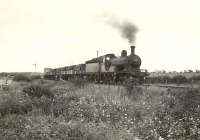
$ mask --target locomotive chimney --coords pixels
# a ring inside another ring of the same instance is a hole
[[[131,46],[131,55],[135,55],[135,46]]]

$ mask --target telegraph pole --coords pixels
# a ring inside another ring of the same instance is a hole
[[[35,73],[36,71],[37,64],[36,63],[32,65],[35,67]]]
[[[99,54],[99,53],[98,49],[97,52],[97,58]]]

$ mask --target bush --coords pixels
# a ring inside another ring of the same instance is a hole
[[[22,75],[21,74],[19,75],[14,76],[13,81],[17,81],[17,82],[21,81],[26,82],[31,82],[31,80],[28,76]]]
[[[26,132],[26,127],[29,123],[29,122],[25,117],[24,115],[17,115],[13,114],[3,118],[0,118],[0,139],[3,140],[17,140],[21,139],[22,140],[27,139],[25,134]]]
[[[169,76],[164,76],[161,78],[161,82],[164,83],[170,83],[171,81],[171,77]]]
[[[23,92],[27,94],[29,97],[34,98],[34,97],[41,98],[43,96],[45,96],[51,99],[55,98],[54,97],[53,93],[47,88],[43,87],[39,85],[31,85],[23,88]]]
[[[189,78],[190,82],[195,82],[200,81],[200,75],[196,75],[198,76],[193,76]]]
[[[75,79],[71,81],[75,87],[79,87],[80,88],[85,86],[89,83],[85,80],[83,79]]]
[[[41,76],[39,75],[32,75],[31,78],[31,80],[36,80],[41,79]]]
[[[15,97],[13,97],[8,95],[4,97],[0,97],[2,98],[2,101],[0,103],[0,114],[1,116],[5,116],[9,114],[26,114],[30,111],[32,110],[31,102],[28,100],[21,100]]]
[[[172,79],[172,82],[175,83],[179,84],[180,83],[186,83],[188,80],[185,76],[181,75],[176,75],[178,76],[174,76]]]

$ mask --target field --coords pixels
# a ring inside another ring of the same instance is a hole
[[[98,85],[77,81],[70,82],[56,81],[33,80],[28,82],[12,82],[7,90],[0,90],[0,139],[3,140],[25,139],[32,140],[61,140],[145,140],[172,140],[179,139],[184,140],[189,139],[194,140],[199,139],[200,135],[200,88],[198,87],[193,88],[189,87],[184,89],[180,88],[164,88],[155,86],[143,87],[135,87],[135,88],[128,86]]]

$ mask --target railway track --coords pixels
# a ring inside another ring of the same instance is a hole
[[[143,84],[139,85],[134,85],[132,86],[141,87],[157,87],[166,88],[181,89],[191,88],[195,88],[200,87],[198,85],[188,84],[183,85],[171,84]],[[118,86],[122,86],[124,85],[118,84],[110,84],[108,85]],[[94,83],[98,85],[98,84],[100,85],[107,85],[109,84],[102,84],[104,83],[99,84],[99,83]]]
[[[189,84],[183,85],[169,84],[142,84],[142,86],[148,87],[153,86],[165,88],[177,88],[175,89],[182,88],[182,89],[185,88],[191,88],[192,87],[193,88],[198,86],[196,85]]]

